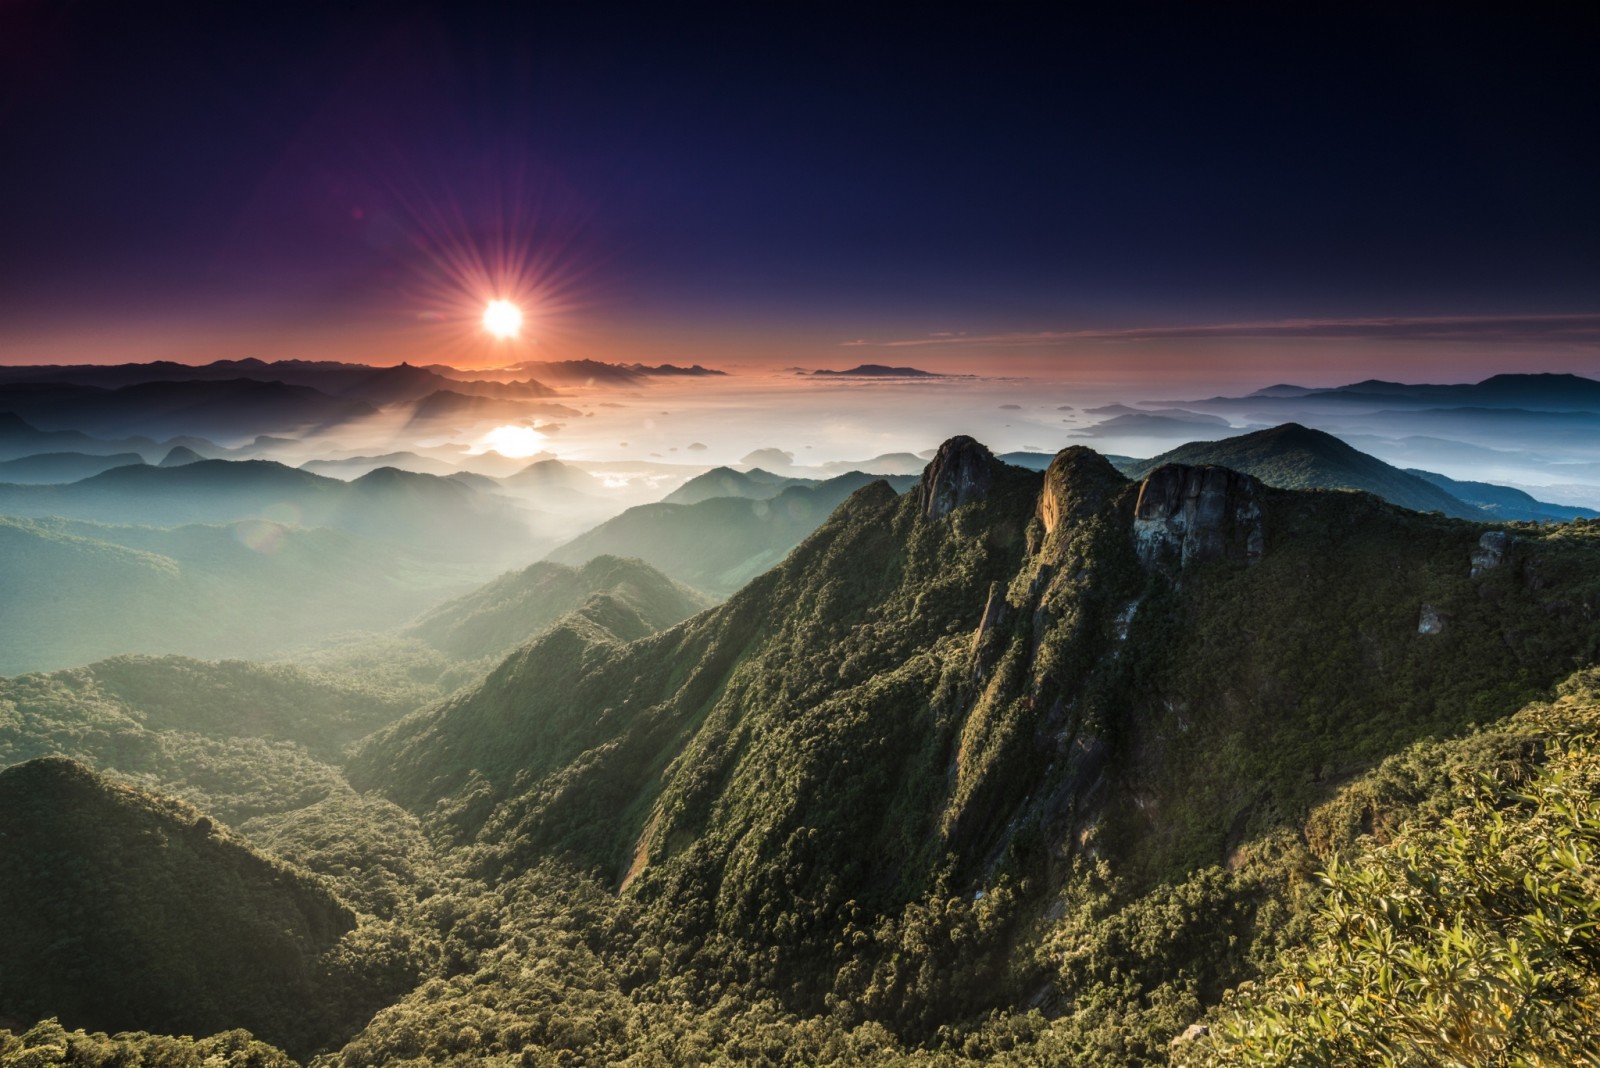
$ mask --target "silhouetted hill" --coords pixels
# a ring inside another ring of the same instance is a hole
[[[159,463],[159,467],[177,467],[201,461],[205,458],[187,446],[179,445],[169,450]]]
[[[114,365],[44,365],[0,367],[0,384],[41,383],[79,385],[111,390],[139,384],[244,380],[308,387],[330,395],[347,397],[381,407],[412,402],[442,388],[485,396],[534,397],[551,395],[554,391],[533,380],[517,382],[465,381],[444,373],[455,369],[417,367],[406,363],[387,367],[332,361],[287,360],[270,362],[254,359],[216,361],[199,366],[167,361]]]
[[[442,391],[460,395],[507,399],[531,399],[555,395],[556,391],[534,380],[507,383],[491,381],[473,382],[447,377],[427,369],[403,363],[396,366],[366,369],[367,373],[339,387],[337,393],[383,407],[415,403]]]
[[[912,367],[898,367],[874,364],[863,364],[846,370],[838,370],[820,369],[810,372],[813,376],[832,377],[875,377],[898,378],[934,378],[946,376]]]
[[[1555,411],[1600,410],[1600,381],[1579,375],[1550,373],[1513,373],[1496,375],[1472,384],[1408,384],[1379,380],[1368,380],[1326,390],[1313,390],[1308,394],[1320,397],[1341,396],[1370,402],[1376,398],[1387,402],[1398,400],[1443,407],[1531,408]]]
[[[378,455],[345,457],[340,459],[319,459],[307,461],[299,465],[300,469],[328,477],[344,480],[353,480],[380,468],[385,467],[416,473],[447,476],[457,473],[457,468],[452,464],[406,451]]]
[[[715,596],[725,596],[777,563],[853,491],[876,479],[860,473],[843,475],[811,486],[791,486],[769,499],[713,498],[690,504],[657,503],[634,507],[547,554],[546,559],[576,566],[601,555],[639,558],[674,579]]]
[[[516,473],[503,477],[501,483],[520,489],[534,491],[567,491],[597,495],[605,493],[605,488],[600,481],[579,467],[554,459],[545,459],[532,462]]]
[[[241,440],[263,433],[295,431],[332,426],[376,415],[376,408],[362,401],[332,396],[311,387],[241,379],[213,381],[152,381],[108,389],[93,386],[50,383],[16,383],[0,385],[0,410],[10,410],[41,429],[74,430],[94,435],[143,435],[162,437],[191,433],[211,438]]]
[[[1436,511],[1462,518],[1485,519],[1488,514],[1431,483],[1359,451],[1330,434],[1295,424],[1286,425],[1217,441],[1188,443],[1154,458],[1129,464],[1122,470],[1138,478],[1165,464],[1216,465],[1253,475],[1270,485],[1291,489],[1354,489],[1368,491],[1390,502],[1420,512]]]
[[[668,364],[651,366],[638,363],[628,364],[609,363],[591,360],[568,360],[564,361],[527,361],[514,365],[513,370],[530,374],[541,380],[576,386],[613,385],[633,385],[643,383],[654,377],[681,377],[724,376],[726,372],[706,368],[697,364],[687,367]]]
[[[613,629],[628,640],[669,627],[709,605],[709,600],[679,585],[641,561],[599,556],[576,568],[542,560],[519,572],[509,573],[468,594],[434,608],[408,627],[406,632],[451,655],[466,658],[500,656],[538,633],[562,616],[603,598],[632,616],[632,624],[620,624]]]
[[[41,454],[71,452],[95,456],[136,453],[148,462],[158,459],[173,443],[163,444],[149,438],[138,436],[113,440],[97,438],[75,430],[47,431],[38,429],[13,413],[0,411],[0,460],[19,459]],[[215,447],[198,439],[192,439],[196,445]]]
[[[138,1029],[200,1035],[240,1026],[302,1055],[334,1035],[325,1004],[323,959],[355,925],[355,916],[312,877],[258,853],[190,806],[109,782],[71,760],[44,758],[0,770],[0,1013],[9,1020],[57,1016],[69,1026],[111,1031]]]
[[[71,452],[36,454],[0,463],[0,483],[27,484],[59,484],[77,481],[117,467],[146,462],[139,453],[128,452],[99,455]]]
[[[509,421],[535,416],[570,418],[582,415],[577,410],[551,401],[535,399],[524,400],[474,395],[460,391],[453,386],[448,389],[441,389],[426,395],[410,406],[410,421],[412,425],[457,420],[480,420],[501,419]]]

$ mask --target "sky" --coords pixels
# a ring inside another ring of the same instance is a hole
[[[588,358],[762,369],[896,363],[943,371],[1093,381],[1343,382],[1371,376],[1456,382],[1504,370],[1600,372],[1600,81],[1595,24],[1555,19],[1253,16],[1247,8],[1125,7],[1123,16],[1038,19],[1001,6],[943,16],[927,11],[760,4],[706,14],[594,4],[493,5],[380,3],[178,5],[8,1],[0,10],[0,363],[314,358],[493,366],[525,359]],[[477,327],[485,301],[514,298],[528,315],[519,339],[495,342]]]

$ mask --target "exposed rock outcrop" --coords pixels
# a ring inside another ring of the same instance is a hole
[[[968,436],[962,435],[951,438],[942,444],[934,458],[925,469],[917,491],[920,512],[928,519],[940,519],[959,506],[984,496],[993,483],[995,466],[998,462],[988,448]]]
[[[1425,603],[1421,606],[1417,631],[1420,636],[1436,635],[1443,632],[1444,626],[1443,618],[1433,605]]]
[[[1202,561],[1232,559],[1254,562],[1265,551],[1259,482],[1254,478],[1223,467],[1166,465],[1151,472],[1141,485],[1133,525],[1138,556],[1145,567],[1183,566]]]
[[[1480,538],[1477,547],[1470,553],[1471,577],[1475,578],[1503,563],[1509,553],[1514,540],[1512,536],[1506,531],[1497,530],[1484,533]]]
[[[1127,484],[1127,480],[1100,454],[1086,447],[1074,446],[1059,452],[1047,469],[1037,511],[1047,537],[1063,525],[1093,514],[1100,509],[1109,495]]]

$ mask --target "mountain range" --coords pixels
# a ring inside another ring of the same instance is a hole
[[[486,566],[521,555],[531,555],[532,533],[522,514],[506,499],[478,491],[458,479],[380,468],[347,483],[265,460],[207,460],[174,467],[122,466],[67,485],[0,485],[0,514],[24,517],[60,516],[103,523],[136,524],[228,523],[253,519],[343,530],[426,554],[482,556]]]
[[[810,485],[806,479],[778,487],[778,491],[765,497],[727,496],[708,497],[688,504],[666,502],[636,506],[551,551],[545,559],[560,563],[579,564],[601,555],[639,558],[680,582],[715,597],[726,596],[780,561],[851,493],[876,479],[857,471]],[[744,476],[741,486],[761,485],[760,480]],[[903,486],[908,480],[897,476],[890,480]]]
[[[1336,1025],[1329,1064],[1355,1063],[1396,1033],[1451,1049],[1449,1063],[1478,1063],[1506,1008],[1528,1023],[1520,1047],[1588,1054],[1596,1036],[1581,1007],[1600,982],[1586,873],[1600,841],[1591,808],[1600,719],[1600,524],[1509,522],[1523,500],[1392,468],[1320,431],[1292,424],[1132,462],[1071,446],[1038,470],[1005,463],[972,438],[950,438],[909,485],[857,473],[821,482],[723,468],[684,486],[679,500],[633,508],[527,566],[428,612],[392,637],[287,667],[132,657],[0,682],[0,765],[0,890],[0,1028],[61,1018],[0,1039],[0,1053],[146,1042],[63,1030],[202,1032],[236,1027],[328,1068],[404,1063],[640,1063],[1243,1065],[1263,1049],[1300,1049]],[[159,508],[161,479],[197,478],[203,500],[229,500],[211,481],[318,488],[291,500],[321,521],[326,479],[287,467],[209,462],[115,469],[85,481],[139,486],[115,506]],[[1464,1025],[1384,1018],[1394,961],[1413,962]],[[359,492],[459,512],[476,483],[379,470]],[[119,534],[117,567],[165,568],[139,538],[185,537],[182,531]],[[83,484],[0,488],[1,502],[78,501]],[[585,493],[581,472],[537,464],[526,477],[533,489]],[[1522,945],[1570,997],[1521,981]],[[95,534],[66,520],[31,520],[26,536]],[[187,893],[205,897],[201,910],[166,910]],[[484,667],[441,674],[440,660]]]

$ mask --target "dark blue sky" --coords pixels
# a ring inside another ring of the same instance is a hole
[[[705,17],[589,5],[533,5],[514,13],[462,4],[198,5],[15,2],[0,6],[0,360],[110,359],[138,355],[452,356],[443,328],[506,278],[482,279],[462,261],[518,265],[548,354],[820,363],[886,352],[877,343],[951,332],[990,338],[1270,320],[1600,313],[1600,42],[1591,23],[1450,18],[1284,19],[1142,7],[1119,19],[1033,19],[1000,9],[950,16],[797,6]],[[1566,360],[1596,340],[1589,328],[1562,337]]]

